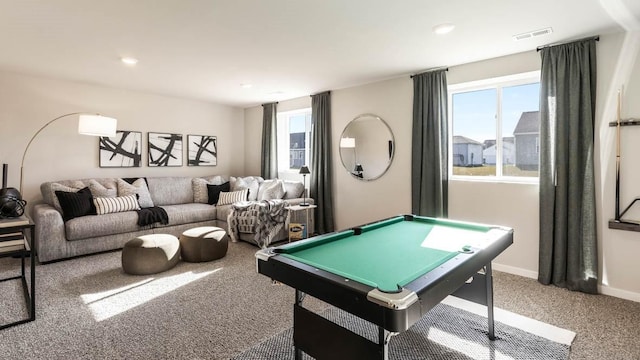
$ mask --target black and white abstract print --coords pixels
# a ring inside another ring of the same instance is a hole
[[[99,165],[104,168],[115,167],[141,167],[141,142],[142,136],[141,132],[132,131],[118,130],[115,137],[99,137]]]
[[[217,165],[217,136],[188,135],[188,166],[213,166]]]
[[[151,131],[148,135],[148,166],[153,167],[178,166],[182,166],[182,134],[160,133],[152,133]]]

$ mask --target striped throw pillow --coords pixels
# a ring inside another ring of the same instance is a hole
[[[218,205],[226,205],[241,201],[246,201],[248,197],[249,189],[244,189],[244,190],[228,192],[220,192],[219,198],[217,204]]]
[[[127,195],[129,196],[115,197],[96,197],[92,199],[96,208],[96,213],[99,215],[126,211],[139,210],[140,208],[139,204],[137,200],[136,195]]]

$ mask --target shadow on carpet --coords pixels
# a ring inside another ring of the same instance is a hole
[[[392,337],[389,344],[389,358],[401,360],[436,359],[450,360],[455,359],[465,360],[472,359],[512,359],[535,360],[568,359],[570,347],[529,333],[525,331],[497,322],[495,326],[496,341],[490,341],[487,336],[487,318],[444,304],[439,304],[408,330]],[[294,359],[293,336],[293,329],[289,328],[237,356],[232,360],[259,359]],[[325,317],[373,341],[377,341],[377,328],[372,324],[336,308],[331,308],[321,314]],[[312,359],[305,354],[303,359]]]

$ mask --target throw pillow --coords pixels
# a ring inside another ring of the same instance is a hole
[[[65,222],[74,218],[83,216],[96,214],[96,210],[93,204],[90,189],[86,187],[75,192],[55,191],[56,196],[62,209],[62,215]]]
[[[118,196],[138,195],[138,202],[141,208],[153,207],[154,205],[145,180],[144,178],[139,178],[130,184],[125,181],[121,179],[117,179]]]
[[[51,199],[50,204],[57,210],[62,214],[62,208],[55,191],[72,192],[76,192],[86,186],[80,181],[76,181],[72,186],[68,186],[57,183],[51,183],[50,186],[49,197]],[[47,198],[43,192],[43,196],[47,201]]]
[[[269,184],[263,183],[260,190],[261,195],[258,200],[264,200],[281,199],[284,197],[285,193],[284,183],[280,180],[276,180]]]
[[[192,189],[194,197],[194,202],[197,203],[212,204],[209,200],[208,190],[207,185],[220,185],[225,182],[222,176],[211,176],[207,178],[192,178]],[[228,189],[224,191],[230,191]],[[212,203],[215,204],[215,202]]]
[[[241,201],[246,201],[248,197],[248,189],[244,189],[244,190],[228,192],[220,192],[218,201],[216,205],[226,205]]]
[[[253,201],[257,200],[258,196],[258,191],[260,184],[260,182],[264,180],[260,177],[247,176],[243,178],[241,177],[231,177],[230,179],[231,187],[231,191],[237,191],[245,189],[249,189],[249,194],[248,200]]]
[[[95,179],[91,179],[90,181],[89,179],[89,188],[93,197],[116,197],[117,195],[117,189],[113,188],[108,188],[101,184],[97,181]]]
[[[97,215],[100,215],[112,213],[136,210],[141,209],[135,195],[127,195],[129,196],[117,197],[97,197],[93,198],[93,202],[95,206]]]
[[[285,199],[292,199],[299,198],[303,197],[303,193],[305,190],[304,184],[302,182],[296,181],[286,181],[285,179],[284,183],[285,191],[286,189]]]
[[[230,190],[230,184],[231,183],[227,182],[221,185],[215,185],[207,184],[206,186],[208,193],[208,199],[207,203],[212,205],[218,203],[221,191],[222,192],[229,192]]]

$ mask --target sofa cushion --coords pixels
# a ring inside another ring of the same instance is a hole
[[[228,216],[232,209],[232,204],[227,204],[229,205],[217,205],[216,208],[216,216],[217,220],[221,220],[222,221],[227,222],[227,220]]]
[[[230,180],[231,191],[237,191],[247,189],[249,189],[248,201],[253,201],[257,200],[258,196],[258,191],[260,186],[265,180],[261,177],[248,176],[246,177],[231,177]]]
[[[212,203],[209,200],[207,185],[220,185],[228,181],[222,176],[213,176],[205,178],[192,178],[192,189],[194,198],[193,202],[198,203]],[[228,189],[225,191],[229,191]]]
[[[117,182],[118,196],[138,195],[138,202],[141,208],[146,208],[155,206],[153,202],[146,182],[144,178],[139,178],[131,184],[122,179],[118,179]]]
[[[162,206],[167,213],[169,220],[168,226],[178,225],[212,220],[216,220],[216,207],[206,204],[192,203],[190,204],[170,205]]]
[[[65,191],[55,191],[56,197],[57,197],[62,210],[62,216],[65,222],[71,219],[87,215],[96,214],[96,210],[93,204],[91,193],[88,187],[83,188],[76,192],[74,191],[69,192]]]
[[[78,240],[123,233],[138,231],[142,229],[137,224],[138,217],[136,211],[128,211],[101,215],[92,215],[75,218],[66,222],[65,225],[67,241]]]
[[[157,206],[194,203],[194,197],[192,187],[192,177],[151,177],[147,179],[149,190],[153,203]]]
[[[56,182],[49,183],[45,183],[41,185],[41,193],[42,191],[44,201],[55,208],[62,213],[62,208],[58,199],[56,195],[56,191],[72,192],[76,192],[81,189],[85,187],[83,183],[78,181],[69,185]]]
[[[229,192],[230,190],[230,184],[229,182],[225,182],[224,184],[219,185],[215,185],[207,184],[208,199],[207,203],[211,205],[216,204],[217,204],[220,196],[221,191],[222,192]]]

